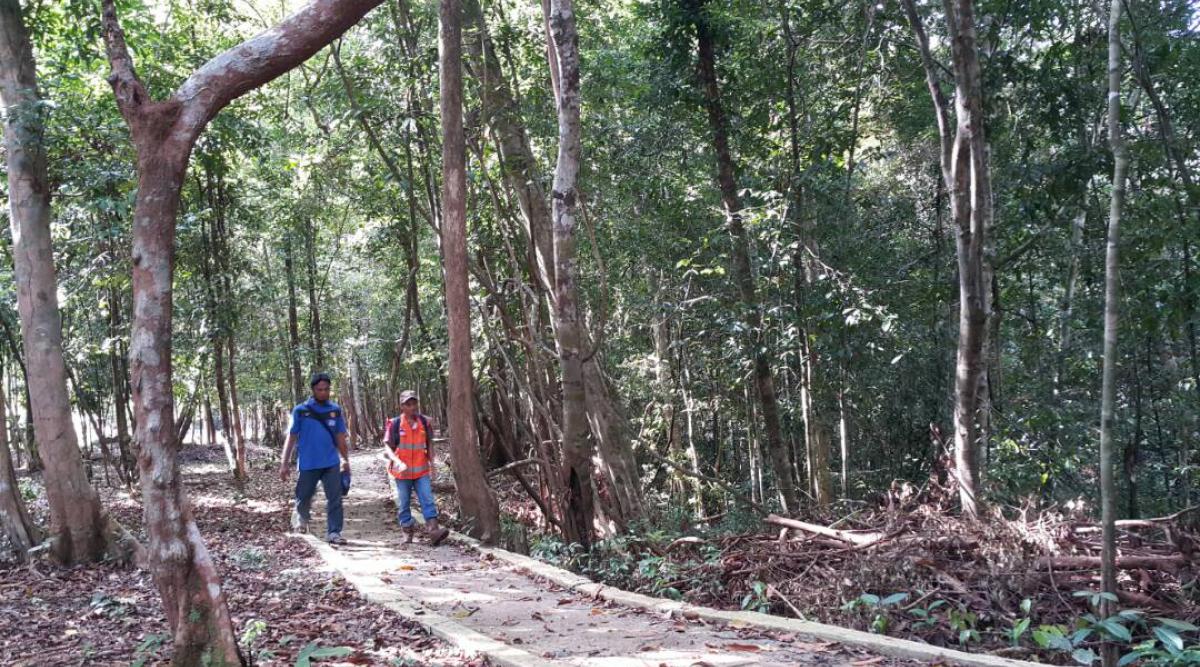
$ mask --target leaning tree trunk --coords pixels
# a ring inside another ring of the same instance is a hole
[[[41,541],[40,531],[31,519],[18,487],[9,444],[8,416],[5,392],[0,385],[0,525],[19,561],[24,561],[29,549]]]
[[[697,35],[698,72],[716,155],[719,186],[731,241],[731,274],[740,294],[747,324],[746,346],[753,363],[753,378],[762,413],[764,434],[784,513],[795,511],[800,506],[789,448],[783,438],[776,391],[765,340],[764,326],[750,261],[750,242],[742,217],[742,210],[728,134],[728,122],[721,99],[716,73],[713,33],[706,17],[705,0],[693,0],[689,3]]]
[[[72,419],[62,345],[61,322],[57,299],[57,285],[50,231],[50,188],[44,142],[44,126],[32,48],[18,0],[0,0],[0,96],[7,111],[5,118],[5,139],[8,157],[10,221],[13,239],[14,277],[21,320],[29,397],[36,440],[45,466],[45,482],[50,511],[53,554],[61,562],[79,562],[100,559],[106,553],[105,520],[97,492],[90,486],[80,455]]]
[[[133,278],[134,310],[130,349],[133,396],[146,529],[150,542],[146,560],[161,595],[173,636],[172,665],[243,664],[218,574],[184,496],[179,473],[178,436],[174,429],[171,353],[172,289],[175,229],[181,189],[191,151],[204,126],[229,102],[292,69],[349,29],[381,0],[315,0],[277,25],[214,58],[194,72],[167,100],[154,101],[138,77],[116,14],[115,0],[103,0],[103,31],[112,72],[109,78],[119,109],[128,124],[137,154],[138,185],[133,222]]]
[[[1126,176],[1129,158],[1122,134],[1120,111],[1121,58],[1120,19],[1122,0],[1111,0],[1108,28],[1108,135],[1114,161],[1105,266],[1105,294],[1100,431],[1100,481],[1102,536],[1102,590],[1115,595],[1118,590],[1115,565],[1116,547],[1115,526],[1116,490],[1113,466],[1113,435],[1115,416],[1115,372],[1117,349],[1119,267],[1118,231],[1125,196]],[[1116,664],[1116,646],[1106,643],[1103,654],[1104,664],[1110,666]],[[1100,618],[1108,618],[1117,612],[1112,602],[1106,599],[1101,602]]]
[[[499,511],[497,502],[488,484],[480,456],[476,428],[471,351],[469,272],[466,232],[466,154],[462,112],[462,12],[459,0],[441,0],[439,15],[441,114],[443,141],[442,243],[445,257],[446,301],[449,335],[449,408],[450,444],[456,487],[464,518],[470,521],[472,535],[487,543],[494,543],[499,537]]]

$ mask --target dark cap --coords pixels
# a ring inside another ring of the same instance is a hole
[[[317,372],[312,375],[310,381],[310,388],[315,387],[315,385],[322,381],[332,384],[332,381],[330,375],[324,372]]]

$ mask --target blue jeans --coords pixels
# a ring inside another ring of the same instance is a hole
[[[309,521],[311,504],[319,481],[323,489],[326,500],[327,534],[341,533],[343,526],[343,505],[340,466],[300,471],[295,488],[296,510],[304,522]]]
[[[414,521],[410,510],[411,494],[415,490],[421,506],[422,516],[426,521],[437,518],[438,514],[433,493],[431,480],[429,475],[424,475],[414,480],[395,479],[398,498],[398,520],[400,525],[406,528],[413,525]]]

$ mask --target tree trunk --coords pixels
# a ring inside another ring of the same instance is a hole
[[[13,240],[14,278],[23,335],[24,358],[29,371],[27,381],[35,436],[45,467],[45,482],[50,511],[53,555],[62,562],[81,562],[100,559],[106,552],[105,521],[97,493],[90,485],[81,460],[68,397],[56,279],[50,230],[50,188],[44,144],[42,106],[38,93],[33,52],[18,0],[0,0],[0,97],[8,111],[5,117],[5,138],[8,160],[10,220]]]
[[[234,471],[236,480],[243,481],[247,480],[248,471],[246,465],[246,447],[240,408],[237,391],[236,372],[236,347],[234,335],[231,331],[227,333],[226,341],[228,345],[228,372],[231,423],[235,455],[235,464]]]
[[[747,325],[746,348],[752,359],[754,384],[761,410],[768,454],[771,461],[783,510],[787,514],[799,508],[799,497],[794,484],[794,472],[788,447],[783,438],[779,410],[766,340],[750,259],[750,242],[742,218],[742,210],[728,134],[728,122],[720,95],[716,72],[714,36],[706,17],[706,0],[688,0],[697,37],[698,73],[708,117],[718,169],[718,182],[731,240],[731,275],[739,291]]]
[[[513,93],[499,63],[477,0],[462,0],[467,22],[475,28],[476,37],[466,42],[470,66],[480,84],[482,118],[499,150],[504,183],[514,194],[526,225],[528,252],[524,262],[530,267],[530,278],[540,295],[555,284],[556,277],[552,212],[542,185],[544,180],[533,152]],[[605,378],[600,364],[601,354],[593,353],[584,357],[582,362],[586,400],[587,420],[596,443],[596,452],[607,489],[612,492],[603,496],[605,514],[621,525],[641,516],[643,511],[637,466],[631,447],[631,431],[628,418],[621,409],[620,399]],[[580,330],[583,349],[590,350],[594,347],[581,319]]]
[[[587,547],[591,544],[594,524],[592,447],[589,441],[583,367],[583,336],[578,307],[577,270],[574,233],[578,206],[576,184],[581,151],[580,104],[580,77],[577,33],[571,0],[551,0],[549,21],[561,74],[558,108],[559,145],[552,197],[555,278],[554,283],[554,310],[558,351],[561,370],[563,478],[567,496],[564,527],[567,541],[579,543]]]
[[[1100,481],[1102,540],[1101,562],[1103,591],[1116,594],[1118,590],[1116,575],[1116,493],[1113,464],[1113,437],[1115,414],[1117,331],[1118,319],[1119,255],[1118,232],[1125,195],[1126,175],[1129,160],[1122,134],[1120,111],[1120,87],[1122,75],[1120,29],[1121,0],[1112,0],[1109,11],[1108,34],[1108,102],[1107,106],[1109,142],[1114,159],[1105,266],[1105,293],[1100,430]],[[1106,667],[1116,665],[1116,645],[1105,643],[1103,657]],[[1100,618],[1107,618],[1116,613],[1115,605],[1106,599],[1101,602]]]
[[[476,427],[471,351],[469,272],[466,231],[466,154],[462,112],[462,13],[459,0],[441,0],[439,14],[441,117],[443,139],[442,242],[445,255],[445,284],[449,337],[449,389],[450,445],[456,486],[464,518],[471,526],[471,534],[486,543],[493,543],[499,539],[499,515],[498,504],[488,484],[480,457]]]
[[[940,138],[942,178],[949,192],[950,208],[955,225],[959,281],[959,333],[954,390],[955,466],[962,510],[968,516],[976,516],[980,508],[979,490],[981,437],[979,425],[982,387],[986,390],[984,350],[986,346],[991,312],[992,272],[990,267],[991,187],[982,111],[982,96],[973,4],[972,0],[944,0],[944,9],[951,49],[956,88],[955,107],[956,131],[951,132],[949,107],[938,80],[938,67],[932,57],[927,36],[913,0],[902,1],[914,33],[934,107]]]
[[[173,636],[172,665],[243,664],[219,577],[185,499],[179,473],[177,433],[174,428],[171,353],[172,290],[175,227],[184,175],[194,143],[209,121],[230,101],[289,71],[346,31],[381,0],[314,0],[276,26],[218,56],[196,70],[166,101],[154,101],[137,76],[117,18],[114,0],[103,0],[103,31],[112,72],[109,78],[120,110],[129,126],[137,154],[138,185],[133,224],[133,275],[134,313],[130,349],[133,398],[146,530],[151,544],[146,558],[162,598]]]
[[[304,224],[306,260],[305,265],[306,284],[309,313],[309,328],[310,352],[314,355],[312,359],[313,365],[309,370],[313,372],[326,370],[320,316],[320,308],[317,292],[317,274],[316,253],[317,231],[311,218],[306,218]]]
[[[285,241],[285,269],[288,287],[288,327],[289,361],[291,368],[291,377],[293,394],[292,399],[293,404],[297,404],[303,400],[305,394],[300,362],[300,347],[297,300],[294,260],[294,253],[291,241]]]
[[[4,388],[0,385],[0,527],[4,532],[18,560],[23,562],[27,556],[27,551],[42,540],[40,531],[31,519],[18,486],[9,445],[9,435],[7,405]]]
[[[127,385],[124,366],[118,351],[119,346],[117,342],[120,324],[120,310],[122,302],[114,287],[109,289],[109,335],[112,342],[109,351],[110,372],[113,390],[115,419],[117,428],[118,445],[121,458],[122,476],[127,485],[131,485],[136,472],[136,458],[133,452],[127,413],[128,405]]]

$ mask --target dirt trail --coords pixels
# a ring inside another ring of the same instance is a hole
[[[766,667],[792,665],[903,665],[917,662],[875,656],[864,651],[832,643],[802,641],[792,636],[770,636],[760,630],[724,627],[616,605],[563,589],[519,572],[512,567],[450,542],[434,549],[422,541],[406,546],[395,521],[392,494],[380,463],[365,453],[353,457],[354,486],[346,501],[345,545],[337,548],[337,566],[347,574],[365,575],[434,613],[498,641],[555,664],[600,667],[632,666],[667,667],[762,665]],[[323,526],[321,497],[314,502],[313,526]]]

